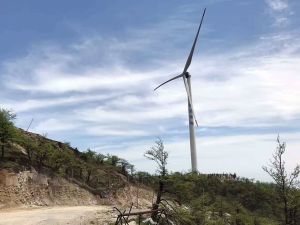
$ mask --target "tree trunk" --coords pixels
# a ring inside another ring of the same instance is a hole
[[[164,184],[162,180],[160,180],[159,183],[159,187],[157,195],[156,201],[153,205],[152,210],[158,210],[159,208],[159,204],[160,204],[163,191],[164,187]],[[151,217],[154,221],[157,221],[157,217],[158,213],[159,212],[156,211],[152,212]]]
[[[292,211],[291,220],[292,225],[296,225],[296,208],[294,207]]]
[[[288,225],[289,223],[288,218],[288,214],[287,201],[285,197],[284,199],[284,213],[285,221],[285,225]]]
[[[39,157],[38,164],[38,170],[41,171],[43,164],[43,158],[41,157]]]
[[[30,168],[32,164],[32,158],[31,153],[32,155],[31,150],[27,149],[26,150],[29,164]]]
[[[286,199],[285,193],[283,199],[284,197],[284,207],[285,221],[285,225],[289,225],[289,221],[288,210],[287,197]]]
[[[296,208],[294,212],[294,221],[295,225],[299,225],[300,223],[300,219],[297,208]]]
[[[82,179],[82,167],[81,169],[80,167],[79,172],[80,179]]]
[[[87,172],[86,184],[89,184],[90,180],[90,177],[92,172],[93,171],[89,170]]]
[[[1,151],[1,159],[4,159],[4,149],[5,151],[4,147],[5,148],[4,144],[2,144]]]

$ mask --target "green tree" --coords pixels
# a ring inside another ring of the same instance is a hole
[[[123,159],[119,159],[118,164],[119,164],[121,168],[121,172],[123,175],[128,176],[129,171],[130,173],[131,167],[134,166],[130,164],[127,160]]]
[[[3,109],[0,109],[0,135],[1,155],[1,159],[3,159],[5,154],[5,150],[16,136],[16,132],[17,133],[15,126],[14,128],[13,120],[16,118],[16,114],[15,114],[11,111]]]
[[[54,171],[56,172],[60,171],[61,168],[66,168],[66,169],[70,167],[72,162],[72,158],[70,156],[66,151],[65,149],[51,149],[51,151],[49,151],[48,156],[49,160],[49,164]]]
[[[84,159],[87,161],[92,163],[93,161],[94,163],[97,154],[94,150],[93,152],[89,147],[85,152],[83,152]]]
[[[115,167],[119,163],[120,159],[118,156],[108,154],[106,158],[108,159],[106,160],[108,164],[109,164]]]
[[[96,168],[95,165],[97,153],[96,152],[91,150],[92,149],[87,149],[83,154],[85,161],[85,165],[86,175],[85,182],[88,184],[90,184],[90,181],[92,176],[93,170],[94,172]]]
[[[95,169],[94,165],[90,163],[86,163],[85,165],[86,173],[86,177],[85,182],[88,184],[90,184],[91,179],[92,175],[92,174]]]
[[[275,182],[277,187],[278,193],[280,198],[283,202],[284,214],[284,224],[287,225],[292,224],[291,211],[293,207],[293,203],[295,200],[295,191],[299,182],[298,178],[300,173],[300,166],[298,165],[294,168],[293,172],[289,174],[288,173],[285,166],[285,162],[283,159],[283,155],[286,150],[286,142],[281,143],[279,135],[277,141],[278,145],[268,167],[263,167],[263,170],[268,173]]]
[[[106,156],[100,153],[98,153],[97,155],[96,153],[95,159],[97,164],[102,164],[100,165],[104,164],[104,162],[106,158]]]
[[[168,156],[168,152],[164,150],[164,146],[163,142],[161,138],[159,138],[155,141],[155,145],[150,148],[144,155],[144,156],[150,160],[154,161],[157,165],[158,169],[157,170],[159,174],[159,186],[158,188],[156,201],[153,205],[152,209],[154,210],[158,210],[160,204],[162,199],[162,195],[164,191],[164,187],[166,175],[167,175],[167,170],[166,168]],[[157,221],[157,211],[154,211],[151,216],[154,221]]]
[[[23,137],[21,141],[21,143],[24,147],[26,151],[26,153],[30,167],[31,165],[32,167],[33,161],[34,154],[36,154],[38,150],[37,151],[38,147],[38,143],[37,145],[36,141],[31,140],[28,138]]]
[[[35,156],[37,164],[39,170],[41,170],[43,166],[44,166],[46,161],[48,161],[50,155],[53,154],[54,148],[50,143],[46,141],[45,137],[45,135],[43,139],[42,137],[39,141],[39,143],[36,149],[36,153]]]
[[[161,175],[159,176],[165,177],[167,173],[167,169],[166,168],[168,156],[168,152],[164,150],[164,146],[163,142],[161,138],[159,138],[155,141],[155,145],[145,152],[144,156],[150,160],[154,161],[157,165],[158,167],[157,172]]]

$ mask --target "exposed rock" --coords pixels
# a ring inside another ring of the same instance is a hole
[[[73,183],[69,182],[65,179],[59,177],[51,178],[45,175],[37,173],[36,171],[25,171],[17,173],[9,172],[5,170],[0,170],[0,208],[23,205],[51,206],[52,205],[93,205],[100,202],[100,198],[92,194],[84,189]]]

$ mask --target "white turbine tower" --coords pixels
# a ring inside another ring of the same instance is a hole
[[[183,71],[180,75],[174,77],[161,84],[157,87],[153,90],[155,90],[167,83],[174,80],[182,77],[185,87],[187,93],[188,103],[189,128],[190,140],[191,161],[192,167],[192,172],[198,172],[197,165],[197,154],[196,150],[195,133],[195,122],[198,127],[198,124],[195,115],[194,109],[193,107],[191,85],[191,76],[187,71],[192,61],[192,59],[194,51],[197,41],[202,24],[205,15],[206,9],[204,9],[200,24],[198,28],[197,33],[187,60]]]

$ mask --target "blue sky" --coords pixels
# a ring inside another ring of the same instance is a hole
[[[287,143],[287,165],[290,169],[300,161],[300,61],[299,17],[300,3],[296,0],[240,0],[170,1],[48,1],[6,1],[0,0],[0,107],[12,109],[18,114],[17,125],[25,130],[33,117],[32,132],[47,133],[49,138],[70,142],[81,150],[89,148],[102,153],[116,154],[129,160],[140,170],[154,171],[153,164],[143,157],[143,153],[153,144],[155,137],[160,136],[165,140],[166,150],[170,151],[169,171],[188,171],[190,168],[186,97],[182,82],[176,81],[154,93],[154,87],[182,70],[193,40],[203,9],[208,8],[191,68],[194,105],[200,126],[197,130],[198,161],[200,173],[235,172],[243,176],[264,180],[268,179],[260,167],[266,164],[276,146],[276,139],[278,132]]]

